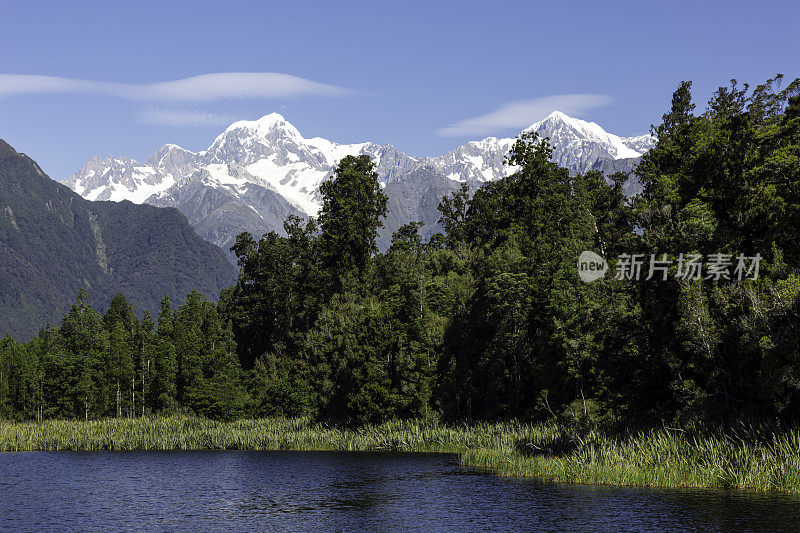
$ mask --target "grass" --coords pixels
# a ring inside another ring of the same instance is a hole
[[[800,492],[800,434],[796,429],[777,433],[761,428],[744,428],[735,432],[703,432],[692,434],[666,429],[652,430],[623,438],[596,434],[578,440],[573,450],[560,456],[522,454],[514,450],[485,448],[465,450],[461,457],[461,463],[492,470],[502,475],[515,476],[536,476],[553,481],[560,482],[655,487],[732,488],[765,491]]]
[[[624,437],[590,433],[582,437],[570,437],[566,431],[553,424],[532,425],[515,422],[450,426],[420,421],[396,421],[353,429],[341,429],[313,423],[306,419],[264,419],[221,422],[189,417],[110,419],[91,421],[50,420],[42,422],[0,423],[0,451],[77,450],[317,450],[435,452],[459,453],[462,465],[488,470],[504,476],[532,476],[559,482],[658,487],[721,487],[771,491],[800,492],[800,433],[796,430],[776,431],[766,428],[745,428],[732,432],[687,433],[666,429],[653,430]]]
[[[288,419],[276,418],[221,422],[191,417],[147,417],[132,419],[107,419],[88,421],[50,420],[40,422],[0,423],[0,451],[69,450],[267,450],[416,451],[457,453],[474,448],[508,449],[519,439],[540,431],[532,426],[518,423],[480,424],[469,426],[449,426],[419,421],[395,421],[377,425],[369,425],[354,429],[341,429],[311,422],[303,418]]]

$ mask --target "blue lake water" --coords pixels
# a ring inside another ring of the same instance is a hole
[[[800,498],[790,495],[749,493],[744,491],[656,490],[552,484],[528,479],[509,479],[462,468],[455,455],[382,453],[199,451],[191,452],[56,452],[0,453],[0,529],[7,531],[254,531],[398,531],[413,530],[436,531],[513,530],[538,531],[800,531]]]

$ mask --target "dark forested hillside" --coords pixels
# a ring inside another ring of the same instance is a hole
[[[123,291],[137,311],[149,310],[155,313],[163,296],[168,295],[180,303],[194,288],[214,297],[235,279],[235,272],[218,248],[198,237],[178,210],[136,205],[129,202],[90,202],[48,177],[34,161],[0,139],[0,334],[9,333],[20,339],[28,339],[48,323],[59,324],[81,288],[86,290],[89,302],[101,309],[106,307],[112,296]]]

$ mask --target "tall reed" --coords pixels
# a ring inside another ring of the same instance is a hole
[[[763,427],[743,427],[736,431],[685,432],[667,429],[651,430],[624,437],[591,432],[579,437],[553,424],[527,424],[514,421],[451,426],[418,420],[395,421],[352,429],[336,428],[301,418],[276,418],[220,422],[191,417],[148,417],[133,419],[108,419],[93,421],[52,420],[20,423],[0,422],[0,451],[77,450],[320,450],[434,452],[459,453],[461,464],[510,476],[534,476],[553,481],[582,483],[663,487],[727,487],[768,491],[800,492],[800,431],[793,429],[779,431]],[[548,447],[548,443],[569,441],[569,447],[561,450]]]
[[[715,431],[689,433],[667,429],[651,430],[623,438],[594,433],[578,439],[573,450],[563,455],[527,455],[506,449],[470,449],[463,452],[461,458],[463,464],[486,468],[503,475],[541,477],[552,481],[582,483],[658,487],[703,487],[748,489],[762,491],[800,492],[800,431],[793,429],[777,432],[766,428],[748,427],[741,430],[725,432]]]

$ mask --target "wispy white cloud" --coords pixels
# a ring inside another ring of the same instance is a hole
[[[149,109],[139,112],[136,116],[136,121],[141,124],[159,126],[191,127],[212,126],[225,126],[235,121],[236,117],[229,115],[212,113],[201,110],[168,110]]]
[[[466,119],[447,126],[436,131],[438,135],[455,137],[475,135],[487,135],[501,132],[505,130],[513,130],[517,132],[544,118],[552,112],[557,110],[571,116],[580,116],[589,110],[611,104],[614,100],[608,96],[593,94],[561,94],[532,99],[509,102],[486,114]]]
[[[312,96],[335,97],[356,94],[352,90],[338,86],[321,83],[288,74],[262,72],[258,73],[211,73],[178,80],[154,83],[134,84],[95,81],[40,75],[0,74],[0,98],[36,94],[90,94],[112,96],[131,100],[150,101],[197,102],[243,98],[290,98],[302,96]]]

